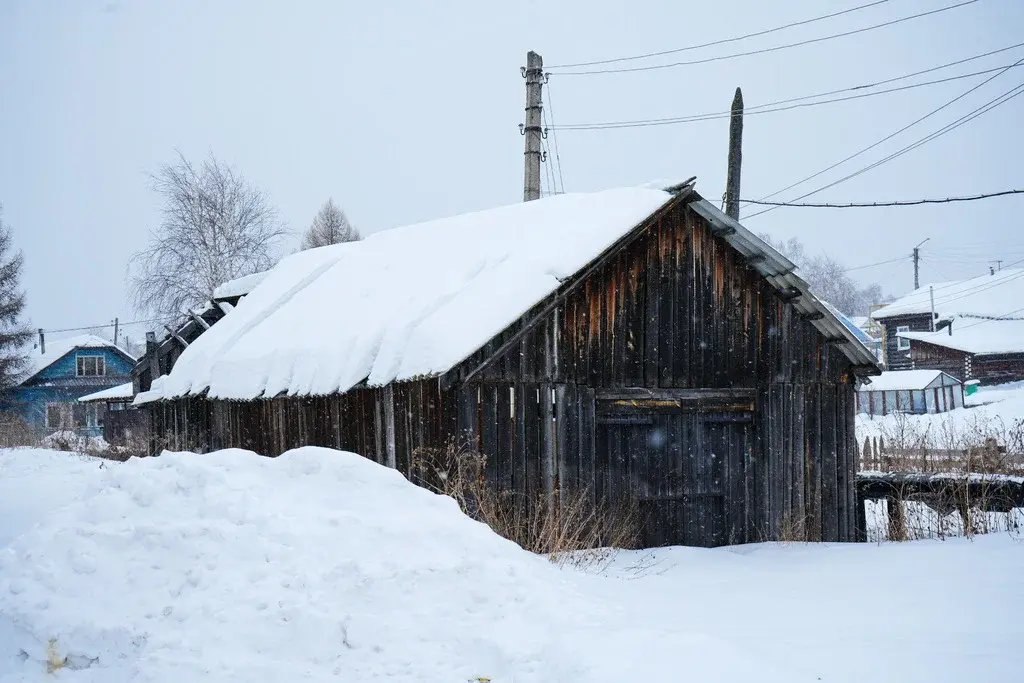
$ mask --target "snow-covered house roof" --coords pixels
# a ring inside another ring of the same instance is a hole
[[[262,271],[224,282],[215,289],[213,295],[214,300],[226,299],[238,297],[246,295],[254,289],[267,275],[270,271]]]
[[[132,398],[133,394],[133,386],[132,381],[124,384],[113,387],[92,393],[78,398],[78,402],[92,402],[109,401],[126,400]]]
[[[994,355],[1024,353],[1024,320],[1008,320],[957,318],[949,329],[945,329],[935,332],[898,332],[898,336],[976,355]]]
[[[1012,315],[1022,317],[1020,310],[1024,303],[1024,269],[1009,269],[965,280],[935,283],[921,287],[874,312],[871,316],[876,320],[905,315],[930,314],[932,307],[931,299],[934,295],[934,308],[938,319],[945,320],[958,316],[1005,317]]]
[[[165,399],[204,392],[211,398],[244,399],[282,395],[322,395],[344,392],[363,382],[371,386],[441,374],[457,365],[674,198],[675,194],[647,188],[624,188],[592,193],[565,194],[372,234],[364,240],[303,251],[286,257],[222,320],[185,349],[161,388]],[[806,283],[793,274],[794,265],[757,237],[694,193],[686,200],[725,239],[777,288],[784,291],[827,337],[846,341],[842,348],[856,365],[874,369],[874,357],[834,315],[807,291]]]
[[[94,335],[87,334],[52,340],[46,338],[44,346],[45,353],[37,346],[29,350],[28,355],[30,363],[25,381],[33,377],[72,351],[79,348],[111,348],[134,361],[133,357],[125,351],[110,341]]]
[[[153,380],[149,390],[138,393],[135,397],[132,404],[134,406],[139,406],[148,403],[160,400],[164,397],[164,385],[168,375],[160,375],[157,379]]]
[[[860,387],[860,391],[870,392],[877,391],[892,391],[919,390],[941,386],[960,385],[960,380],[939,370],[922,369],[922,370],[888,371],[872,378]]]

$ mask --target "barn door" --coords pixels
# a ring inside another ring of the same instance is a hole
[[[670,545],[715,546],[745,541],[746,509],[744,491],[746,469],[751,453],[751,405],[689,405],[684,401],[620,401],[598,401],[596,445],[596,466],[604,475],[603,497],[615,506],[631,501],[637,503],[642,523],[642,543],[647,547]]]

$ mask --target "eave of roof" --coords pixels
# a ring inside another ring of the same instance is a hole
[[[876,375],[881,373],[876,357],[833,313],[830,309],[814,296],[806,282],[795,274],[795,264],[732,218],[693,191],[690,206],[711,224],[713,232],[722,238],[747,259],[753,268],[768,280],[776,290],[791,300],[795,308],[828,340],[841,343],[841,350],[854,366],[858,375]]]

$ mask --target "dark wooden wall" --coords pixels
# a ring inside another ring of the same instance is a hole
[[[963,381],[976,379],[985,385],[989,385],[1024,380],[1024,354],[977,355],[915,340],[912,343],[911,354],[916,368],[941,370]]]
[[[911,359],[909,350],[899,350],[896,333],[898,326],[909,326],[909,331],[920,332],[926,332],[931,330],[930,315],[926,313],[906,316],[896,316],[884,319],[880,321],[884,331],[883,345],[885,353],[886,369],[891,370],[906,370],[915,367]]]
[[[759,541],[787,536],[834,541],[854,539],[854,382],[846,355],[829,343],[690,208],[680,202],[645,225],[633,241],[567,283],[444,377],[318,398],[285,398],[248,402],[174,401],[154,407],[155,434],[167,436],[169,448],[243,447],[272,456],[304,443],[352,450],[408,474],[414,450],[456,437],[487,455],[487,477],[498,487],[532,498],[543,493],[593,496],[595,503],[639,503],[646,522],[646,544],[681,543],[700,545]]]

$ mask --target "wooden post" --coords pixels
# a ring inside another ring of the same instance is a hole
[[[743,103],[741,89],[737,86],[731,109],[726,190],[725,199],[725,213],[735,220],[739,220],[740,211],[739,206],[740,197],[742,149]]]

